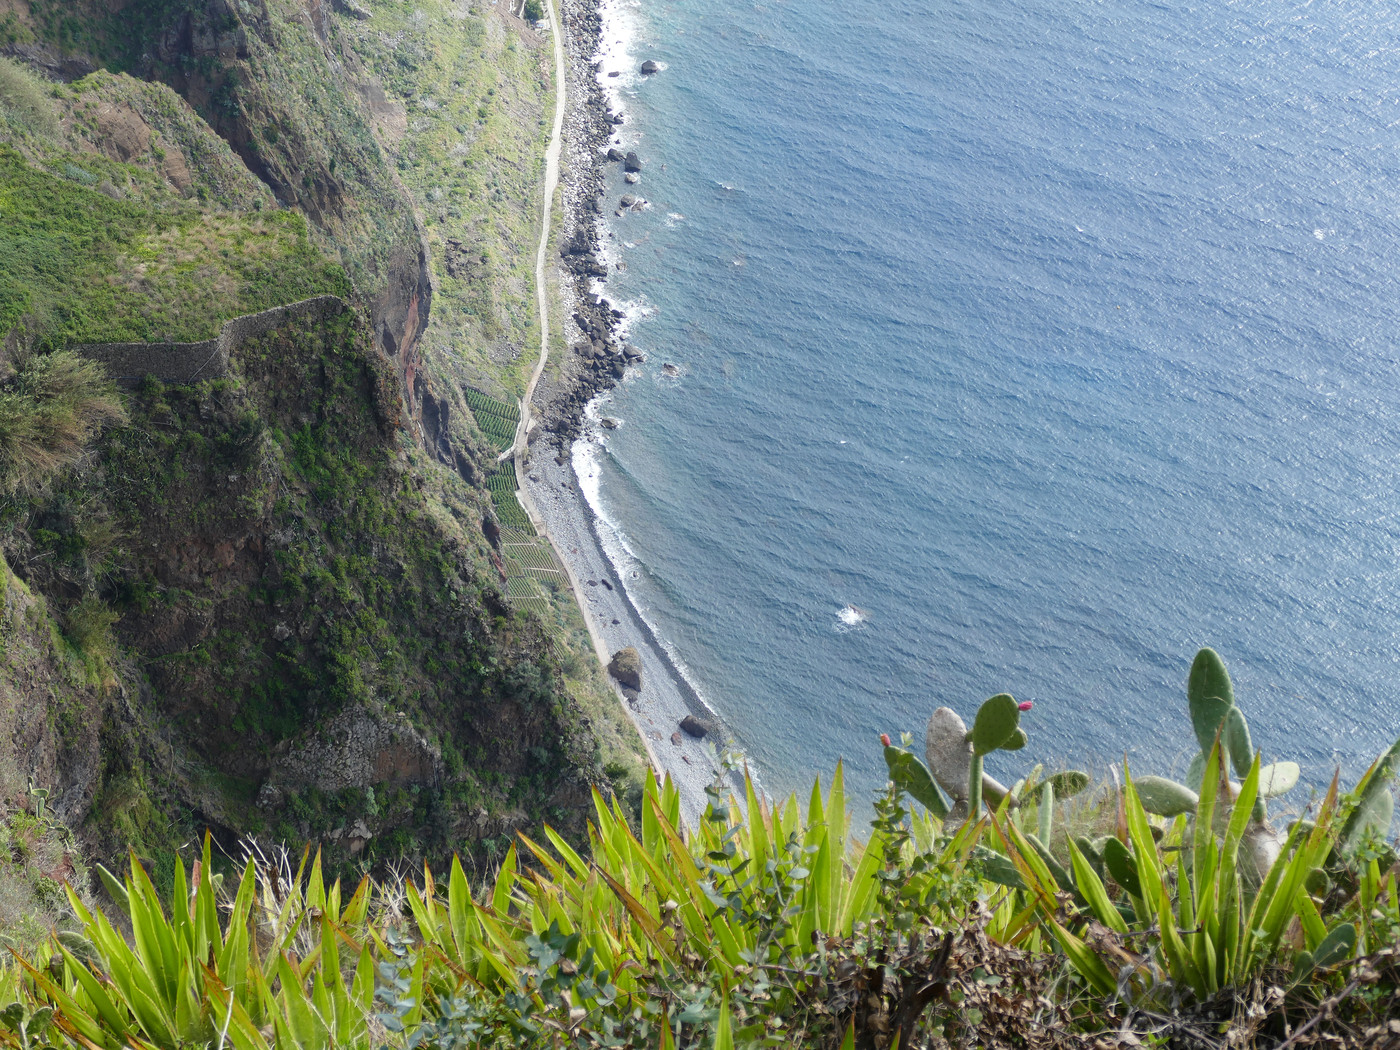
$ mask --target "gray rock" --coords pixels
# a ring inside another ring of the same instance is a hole
[[[624,180],[629,184],[637,184],[640,180],[640,175],[635,172],[627,172],[624,176]]]
[[[646,60],[641,64],[640,71],[642,75],[652,75],[660,71],[661,67],[655,60]]]
[[[926,732],[926,758],[929,769],[941,788],[955,800],[965,800],[973,752],[971,744],[966,741],[967,727],[961,718],[951,708],[939,707],[929,719]]]
[[[966,739],[967,727],[960,717],[951,709],[944,707],[936,710],[930,718],[926,732],[926,757],[928,768],[940,786],[956,803],[954,812],[965,815],[967,810],[968,782],[973,754],[972,746]],[[1008,789],[984,772],[982,779],[983,798],[994,807],[1008,794]]]
[[[640,691],[642,687],[642,665],[640,655],[635,648],[630,646],[619,650],[614,654],[607,669],[611,676],[622,685]]]
[[[638,154],[634,151],[630,151],[625,156],[623,163],[625,172],[637,172],[641,171],[643,166]]]
[[[608,161],[615,162],[621,162],[625,160],[626,153],[617,147],[611,147],[607,152],[606,156]]]
[[[353,0],[332,0],[332,8],[339,13],[347,15],[358,20],[371,20],[373,13]]]
[[[699,719],[689,714],[680,721],[679,728],[689,735],[696,738],[704,738],[708,732],[708,727]]]

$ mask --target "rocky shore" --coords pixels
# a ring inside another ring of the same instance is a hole
[[[727,735],[628,597],[624,582],[604,550],[599,528],[575,475],[574,441],[594,437],[586,412],[589,403],[618,383],[629,368],[643,363],[643,355],[625,341],[624,313],[600,291],[609,273],[603,244],[607,165],[617,164],[632,183],[643,165],[635,153],[622,151],[616,132],[627,118],[611,107],[598,77],[605,19],[598,0],[559,0],[565,31],[568,103],[565,119],[565,171],[559,261],[567,349],[557,375],[541,378],[533,399],[540,428],[530,430],[525,468],[521,473],[522,498],[537,526],[549,537],[569,575],[600,661],[611,669],[611,683],[639,731],[655,770],[669,774],[681,794],[683,818],[693,827],[706,805],[705,789],[719,773]],[[632,193],[617,201],[617,211],[647,204]],[[742,789],[742,780],[731,772],[731,785]],[[646,76],[660,68],[650,61]]]
[[[616,129],[626,117],[611,108],[596,75],[596,57],[600,50],[603,19],[597,0],[560,0],[565,36],[568,85],[571,100],[565,126],[567,173],[564,191],[564,224],[559,242],[562,272],[566,275],[564,295],[568,317],[563,326],[569,346],[561,380],[538,394],[544,428],[566,443],[581,434],[584,409],[593,398],[615,385],[629,366],[642,362],[641,353],[626,343],[621,334],[622,311],[603,295],[594,294],[593,283],[606,279],[609,269],[602,250],[600,224],[605,198],[603,167],[610,163],[630,164],[627,155],[611,144]]]

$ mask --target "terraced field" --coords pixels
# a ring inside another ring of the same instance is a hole
[[[513,461],[507,459],[486,479],[501,532],[502,565],[506,578],[505,595],[513,606],[535,612],[548,629],[555,630],[558,622],[548,596],[557,589],[567,585],[567,578],[549,543],[537,534],[516,497],[518,485]]]
[[[478,427],[498,453],[512,445],[519,420],[519,409],[471,388],[464,388],[465,396]]]

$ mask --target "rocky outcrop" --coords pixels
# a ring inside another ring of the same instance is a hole
[[[105,365],[111,378],[124,386],[134,386],[148,375],[170,383],[189,383],[217,378],[227,374],[231,357],[245,341],[259,337],[287,323],[304,319],[313,324],[345,313],[350,306],[339,297],[326,295],[231,319],[223,325],[220,335],[214,339],[190,343],[131,343],[75,344],[69,348]]]
[[[286,791],[314,788],[326,793],[366,787],[433,786],[441,782],[443,772],[441,752],[408,719],[404,713],[370,708],[357,708],[340,714],[327,726],[305,735],[301,740],[280,744],[259,794],[260,805],[270,805],[285,797]]]
[[[640,73],[645,76],[649,76],[659,72],[661,68],[659,64],[654,60],[645,60],[640,67]]]
[[[610,675],[625,687],[640,691],[642,687],[642,667],[640,655],[636,648],[630,646],[619,650],[614,654],[607,668]]]

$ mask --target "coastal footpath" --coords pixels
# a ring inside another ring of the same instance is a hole
[[[549,538],[569,578],[600,664],[611,665],[619,658],[640,661],[639,677],[613,675],[612,687],[635,724],[654,769],[678,786],[685,821],[694,827],[707,801],[705,787],[730,776],[732,788],[741,788],[740,772],[723,770],[724,730],[628,594],[627,583],[605,552],[598,523],[579,486],[572,443],[587,439],[589,403],[644,360],[625,340],[621,311],[601,292],[608,271],[601,248],[605,164],[622,162],[629,169],[641,167],[618,147],[625,114],[609,104],[601,86],[608,71],[601,68],[605,12],[588,0],[559,0],[565,32],[553,41],[561,86],[556,100],[555,129],[567,142],[568,173],[563,190],[563,230],[555,274],[567,319],[562,324],[565,346],[557,348],[550,371],[550,338],[543,338],[513,447],[520,500],[538,531]],[[542,332],[550,332],[544,271],[552,171],[546,171],[546,221],[536,269]],[[552,140],[547,156],[552,168],[558,144]]]

